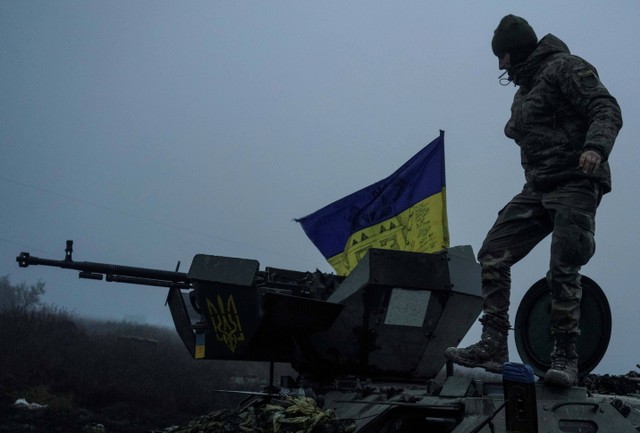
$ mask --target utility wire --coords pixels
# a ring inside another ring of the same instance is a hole
[[[282,257],[301,260],[299,256],[295,256],[266,248],[231,240],[207,233],[164,222],[157,219],[148,217],[97,203],[66,194],[57,192],[34,185],[8,178],[4,176],[0,175],[0,180],[55,196],[111,212],[120,214],[128,217],[150,222],[179,231],[216,240],[222,242],[269,253],[276,254]],[[20,246],[24,246],[6,239],[0,238],[1,241],[13,244]],[[304,261],[312,263],[311,261],[302,259]],[[33,248],[33,250],[44,251]]]

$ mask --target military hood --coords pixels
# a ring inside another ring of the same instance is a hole
[[[553,54],[571,54],[568,46],[559,38],[551,34],[547,34],[538,42],[538,46],[526,60],[513,68],[512,77],[514,84],[520,85],[526,83]]]

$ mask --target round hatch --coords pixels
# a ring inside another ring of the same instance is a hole
[[[530,365],[537,376],[542,377],[550,366],[550,355],[553,347],[553,343],[550,331],[550,295],[547,281],[544,277],[538,281],[527,291],[518,308],[515,321],[515,339],[518,352],[523,362]],[[606,352],[610,340],[611,330],[611,313],[609,304],[603,291],[596,282],[585,276],[581,276],[581,283],[583,291],[581,305],[581,318],[580,322],[581,334],[578,338],[577,347],[579,357],[578,364],[580,377],[588,374],[596,367]]]

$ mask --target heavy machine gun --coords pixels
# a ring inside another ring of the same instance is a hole
[[[319,272],[303,272],[268,267],[261,271],[256,260],[199,254],[195,256],[187,273],[73,260],[73,241],[67,241],[64,260],[42,259],[23,252],[16,259],[20,266],[42,265],[78,270],[81,278],[164,287],[169,288],[167,300],[176,329],[188,351],[197,359],[221,359],[290,362],[300,373],[322,377],[348,374],[409,379],[433,378],[444,366],[443,350],[461,341],[481,310],[479,267],[469,246],[456,247],[434,254],[424,254],[371,249],[347,278]]]

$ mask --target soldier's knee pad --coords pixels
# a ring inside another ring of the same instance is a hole
[[[595,224],[594,217],[591,213],[575,209],[569,209],[560,213],[556,216],[551,249],[552,254],[551,261],[556,261],[564,264],[580,266],[586,264],[595,252],[595,236],[594,238]]]

